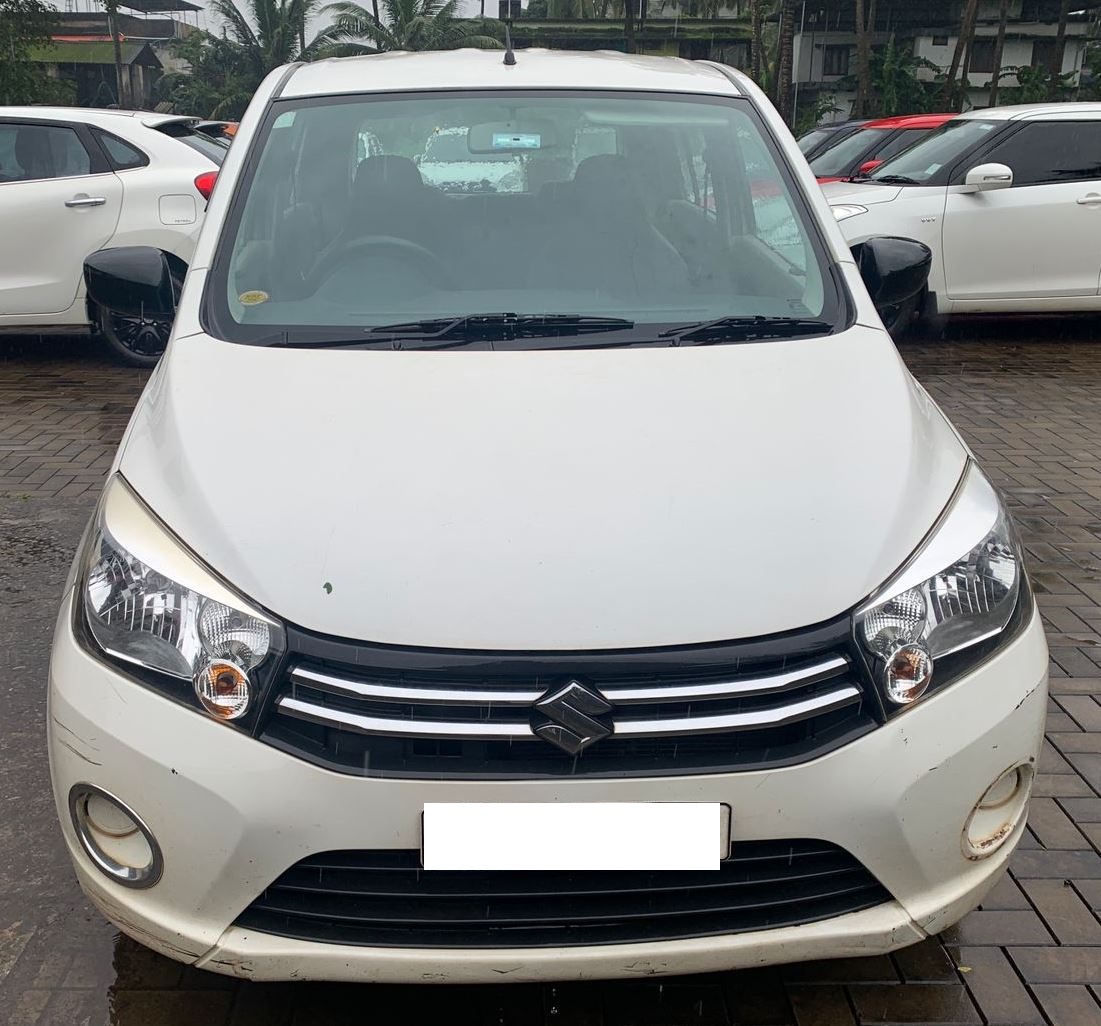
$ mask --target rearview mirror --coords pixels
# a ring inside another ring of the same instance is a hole
[[[896,237],[874,237],[852,247],[854,258],[876,309],[882,314],[914,298],[925,288],[932,263],[932,253],[928,247],[918,241]]]
[[[1012,169],[1006,165],[998,163],[988,163],[973,167],[966,173],[964,181],[964,192],[978,192],[1004,189],[1012,187],[1014,178]]]
[[[84,262],[84,275],[88,296],[99,306],[124,316],[135,317],[173,319],[177,299],[168,257],[164,251],[153,247],[134,246],[100,250],[90,255]]]

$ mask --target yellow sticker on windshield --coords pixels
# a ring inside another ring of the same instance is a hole
[[[268,301],[270,297],[267,292],[260,290],[249,290],[240,294],[238,298],[240,303],[245,306],[254,306],[262,304]]]

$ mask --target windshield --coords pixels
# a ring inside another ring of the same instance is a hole
[[[869,175],[872,181],[887,179],[910,179],[915,184],[923,184],[931,179],[947,164],[951,164],[995,129],[997,122],[964,119],[950,121],[908,149],[881,164]]]
[[[833,130],[817,129],[809,132],[799,138],[798,145],[801,152],[805,154],[809,152],[823,141],[835,131]]]
[[[256,342],[303,337],[310,331],[353,327],[359,332],[399,325],[406,334],[430,319],[482,318],[448,326],[452,334],[518,315],[525,335],[538,334],[551,318],[589,318],[585,330],[635,330],[656,338],[657,328],[723,319],[833,320],[840,303],[816,243],[747,101],[641,97],[631,94],[492,93],[311,99],[277,103],[261,128],[255,170],[240,181],[209,284],[208,303],[223,338]],[[433,176],[426,157],[442,146],[467,158],[476,171]],[[504,156],[507,174],[488,174],[478,164]],[[364,133],[378,143],[364,156]]]
[[[844,138],[838,143],[828,148],[810,162],[811,169],[817,177],[830,177],[843,175],[849,172],[854,162],[858,160],[870,149],[880,142],[890,133],[890,129],[864,129]]]

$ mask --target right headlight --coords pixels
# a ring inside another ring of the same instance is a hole
[[[989,655],[990,648],[1011,622],[1023,589],[1027,589],[1018,538],[994,488],[972,462],[948,512],[909,563],[856,614],[856,633],[888,702],[902,707],[916,701],[936,682],[941,685],[962,674]]]
[[[139,499],[121,476],[114,476],[106,485],[88,541],[79,582],[79,603],[89,648],[128,671],[138,680],[172,699],[192,704],[221,721],[241,721],[257,710],[259,699],[285,647],[283,626],[229,588],[180,543]]]

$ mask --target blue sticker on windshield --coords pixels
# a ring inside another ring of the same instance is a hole
[[[537,133],[494,133],[492,137],[492,149],[539,149],[541,145],[541,135]]]

